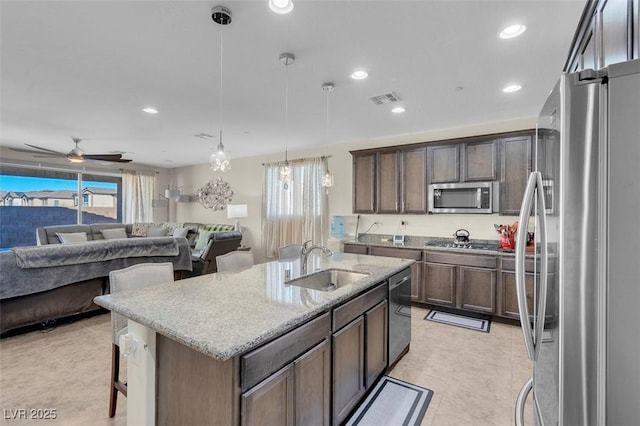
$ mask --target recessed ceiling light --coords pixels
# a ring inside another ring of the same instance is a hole
[[[394,107],[391,111],[392,113],[396,113],[396,114],[400,113],[405,112],[406,109],[405,108],[401,106],[396,106],[398,107]]]
[[[527,26],[519,24],[515,24],[517,25],[512,25],[508,27],[507,27],[500,32],[499,37],[503,39],[508,39],[516,37],[520,35],[525,32]]]
[[[158,110],[154,108],[150,107],[145,107],[147,108],[143,108],[142,111],[149,114],[157,114],[158,112]]]
[[[511,93],[516,92],[522,89],[522,86],[518,84],[511,84],[506,86],[501,90],[505,93]]]
[[[292,0],[269,0],[268,3],[269,8],[274,12],[280,14],[286,14],[292,11],[294,7]]]
[[[364,79],[368,77],[368,73],[366,71],[362,70],[356,70],[351,74],[351,78],[354,79],[359,80]]]

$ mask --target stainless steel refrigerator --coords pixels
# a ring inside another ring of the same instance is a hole
[[[522,424],[526,397],[532,389],[534,420],[538,425],[594,425],[621,426],[640,425],[640,59],[610,66],[599,71],[587,70],[561,76],[545,103],[538,120],[534,172],[530,175],[522,206],[516,245],[516,281],[521,323],[527,352],[533,366],[533,376],[524,386],[516,402],[516,424]],[[525,262],[535,264],[533,313],[527,307],[525,281]],[[537,251],[527,258],[525,251],[527,232],[535,229]]]

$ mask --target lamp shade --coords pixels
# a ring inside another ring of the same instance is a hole
[[[178,198],[181,194],[181,190],[179,189],[166,189],[165,192],[165,198],[171,198],[169,199]]]
[[[227,216],[229,219],[238,218],[246,218],[248,215],[248,206],[245,204],[227,204]]]

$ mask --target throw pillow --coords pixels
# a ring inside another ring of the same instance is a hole
[[[216,231],[211,231],[201,230],[198,235],[198,239],[195,246],[195,250],[202,250],[207,244],[209,236]]]
[[[104,239],[125,239],[128,237],[124,228],[113,228],[111,229],[105,229],[101,231],[102,235],[103,235]]]
[[[131,236],[134,237],[146,237],[147,235],[148,225],[144,223],[135,223],[132,225],[132,229]]]
[[[235,226],[234,225],[220,224],[214,224],[210,225],[202,225],[199,230],[212,231],[227,231],[234,230]]]
[[[168,233],[168,229],[164,227],[149,227],[147,230],[147,237],[157,237],[166,236]]]
[[[86,232],[79,232],[75,233],[56,233],[56,235],[59,239],[62,244],[67,244],[78,243],[87,241],[87,236]]]
[[[187,228],[175,228],[172,235],[174,237],[186,237],[189,231],[189,229]]]

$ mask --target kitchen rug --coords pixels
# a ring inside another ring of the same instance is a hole
[[[435,310],[431,310],[424,319],[427,320],[474,330],[489,333],[490,325],[490,320],[477,318]]]
[[[346,423],[347,426],[354,426],[407,425],[420,425],[434,392],[434,391],[418,386],[384,375],[367,397],[361,404]]]

